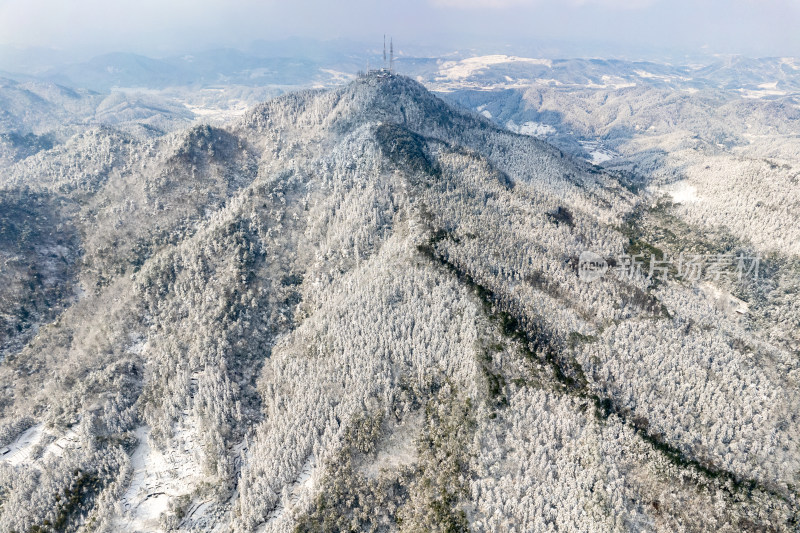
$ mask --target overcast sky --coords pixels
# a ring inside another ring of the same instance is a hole
[[[756,55],[800,56],[800,0],[393,0],[356,0],[344,2],[313,0],[45,0],[0,0],[0,44],[98,52],[133,51],[155,55],[219,46],[242,46],[256,39],[279,39],[291,36],[379,41],[383,33],[392,34],[399,43],[429,44],[452,48],[489,43],[523,44],[530,41],[554,40],[579,44],[600,43],[619,45],[619,50],[665,48]]]

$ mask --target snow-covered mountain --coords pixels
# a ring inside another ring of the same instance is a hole
[[[765,257],[760,278],[736,279],[736,264],[722,265],[701,281],[682,270],[649,279],[623,264],[626,256],[644,264],[684,253],[754,257],[760,248],[746,239],[710,230],[676,214],[676,205],[641,191],[642,180],[629,170],[605,170],[533,137],[503,129],[484,116],[451,106],[408,77],[374,71],[338,88],[288,93],[257,106],[224,127],[197,126],[151,139],[96,127],[11,165],[0,177],[0,259],[17,270],[0,289],[0,301],[36,302],[4,314],[0,342],[0,529],[7,531],[550,531],[794,531],[797,525],[800,442],[797,346],[773,325],[797,326],[798,255],[781,252]],[[609,270],[587,277],[586,256]]]

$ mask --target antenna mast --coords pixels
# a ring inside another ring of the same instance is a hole
[[[393,38],[390,38],[390,57],[389,68],[390,72],[393,72],[394,64]]]
[[[386,48],[386,44],[385,33],[384,35],[384,40],[383,53],[383,57],[384,69],[386,66],[387,57]]]

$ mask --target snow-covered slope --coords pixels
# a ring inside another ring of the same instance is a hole
[[[0,463],[0,529],[191,531],[566,531],[792,530],[797,523],[800,435],[793,417],[800,407],[798,358],[742,315],[716,305],[729,288],[720,279],[701,287],[678,275],[657,283],[615,267],[591,282],[581,276],[580,256],[590,250],[604,260],[656,250],[632,181],[570,156],[532,136],[511,132],[443,102],[410,78],[374,72],[337,89],[300,92],[271,99],[224,128],[200,127],[146,142],[105,145],[103,132],[76,140],[76,150],[53,150],[37,155],[38,173],[17,165],[2,183],[7,190],[27,187],[58,196],[60,213],[77,227],[83,252],[75,278],[84,290],[56,320],[43,325],[0,365],[0,436],[26,459]],[[34,450],[37,431],[75,442],[56,455]],[[72,158],[93,162],[79,177],[60,171]],[[690,246],[718,246],[722,240],[696,238]],[[753,301],[764,295],[748,285]]]

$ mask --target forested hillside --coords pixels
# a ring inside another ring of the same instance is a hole
[[[90,129],[10,166],[0,177],[0,259],[12,267],[0,273],[0,531],[797,531],[800,505],[800,355],[788,334],[770,330],[768,320],[795,325],[798,267],[796,250],[767,257],[759,280],[719,276],[702,285],[680,274],[652,280],[615,267],[592,282],[581,276],[580,257],[590,251],[617,267],[617,257],[641,254],[641,259],[694,252],[755,256],[761,243],[674,213],[668,200],[641,194],[639,177],[630,169],[605,170],[530,136],[515,133],[446,103],[409,78],[375,71],[337,89],[290,93],[268,101],[224,127],[200,126],[147,139],[108,127]],[[749,310],[733,310],[733,293]]]

